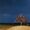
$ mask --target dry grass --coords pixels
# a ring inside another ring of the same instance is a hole
[[[12,26],[8,25],[10,26],[6,25],[2,25],[1,27],[0,25],[0,30],[30,30],[30,26]]]
[[[16,26],[12,27],[6,30],[30,30],[30,26]]]
[[[0,28],[0,30],[5,30],[12,27],[13,26],[8,25],[10,26],[6,25],[1,25]]]

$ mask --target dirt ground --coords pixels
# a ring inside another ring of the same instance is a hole
[[[0,26],[0,30],[30,30],[30,26],[21,26],[23,25],[19,26],[12,26],[8,25],[10,26],[5,25],[1,25],[3,26]]]
[[[30,26],[16,26],[12,27],[6,30],[30,30]]]

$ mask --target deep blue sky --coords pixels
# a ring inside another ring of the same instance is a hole
[[[16,22],[16,18],[17,14],[20,15],[18,14],[23,14],[24,15],[28,17],[26,18],[29,18],[28,22],[30,22],[30,0],[0,0],[0,23],[12,23]]]

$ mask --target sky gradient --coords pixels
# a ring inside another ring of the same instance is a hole
[[[0,23],[15,23],[16,21],[16,16],[22,14],[26,16],[28,18],[29,18],[28,22],[30,22],[30,4],[30,0],[0,0]]]

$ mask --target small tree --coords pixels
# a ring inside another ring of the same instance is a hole
[[[20,22],[22,26],[22,23],[26,23],[27,22],[27,18],[24,16],[17,16],[16,20],[19,24]]]

